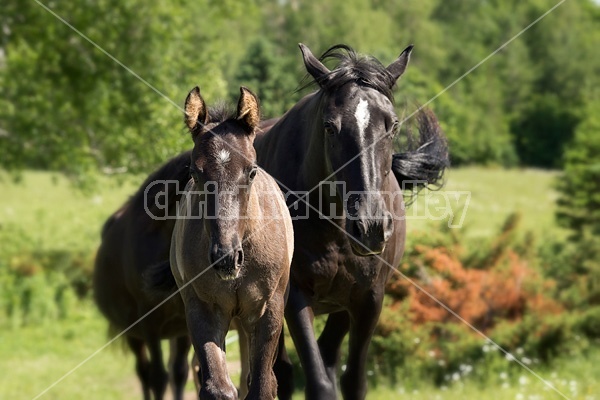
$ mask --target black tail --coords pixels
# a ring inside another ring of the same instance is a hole
[[[424,188],[439,190],[443,185],[443,175],[445,170],[449,165],[448,145],[444,134],[434,113],[428,109],[419,110],[417,117],[418,135],[415,139],[410,128],[407,128],[407,151],[393,155],[392,170],[399,184],[402,189],[417,192]]]
[[[153,297],[160,298],[167,296],[173,293],[177,290],[177,285],[171,270],[170,261],[164,261],[148,268],[143,275],[143,285],[146,292]]]

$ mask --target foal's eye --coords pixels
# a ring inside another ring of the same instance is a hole
[[[198,174],[196,170],[190,169],[190,174],[192,178],[196,184],[199,182],[199,178]]]
[[[257,168],[253,168],[252,171],[251,169],[248,176],[250,181],[253,181],[256,176],[257,172]]]
[[[391,131],[390,129],[390,134],[391,136],[395,136],[398,131],[399,127],[399,123],[397,120],[392,126]]]

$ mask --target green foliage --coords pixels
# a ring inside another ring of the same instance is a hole
[[[600,58],[594,50],[600,34],[597,23],[598,7],[591,2],[571,3],[567,2],[554,12],[560,13],[560,17],[551,14],[548,19],[531,28],[523,38],[529,50],[529,57],[536,73],[527,100],[519,113],[515,114],[511,122],[511,129],[521,163],[527,165],[556,168],[562,166],[562,155],[565,145],[572,139],[581,113],[590,99],[588,87],[597,86],[597,72]],[[553,1],[541,1],[531,5],[528,14],[540,13],[554,5]]]
[[[9,168],[36,168],[62,170],[79,176],[100,169],[110,172],[146,171],[187,147],[187,136],[180,130],[182,113],[181,105],[188,90],[196,84],[201,84],[206,97],[223,97],[227,90],[223,71],[229,60],[221,55],[219,40],[224,31],[230,33],[229,20],[242,14],[213,4],[209,1],[171,3],[167,2],[119,1],[110,0],[83,4],[57,3],[52,9],[130,69],[127,71],[34,2],[7,1],[0,22],[4,28],[3,49],[6,57],[0,69],[0,126],[4,134],[0,137],[1,164]],[[165,95],[165,99],[135,77],[134,72]],[[247,14],[252,16],[252,7],[248,7]]]
[[[600,119],[596,112],[600,102],[592,103],[587,114],[576,130],[574,139],[566,151],[564,172],[558,179],[557,186],[560,193],[557,216],[560,224],[570,231],[570,242],[561,245],[554,244],[552,250],[546,254],[546,262],[550,266],[549,271],[556,280],[562,290],[558,293],[572,306],[584,309],[588,307],[599,308],[600,303]],[[584,323],[586,333],[595,332],[594,322]],[[597,310],[592,312],[587,318],[597,315]]]
[[[4,245],[0,254],[0,326],[16,328],[26,325],[37,324],[64,319],[70,316],[79,304],[79,300],[88,296],[91,288],[92,255],[61,250],[47,251],[30,247],[32,242],[31,238],[18,227],[10,225],[1,225],[0,230],[0,239]]]
[[[513,362],[515,358],[534,369],[551,364],[562,355],[580,356],[591,349],[597,341],[599,325],[600,274],[598,252],[600,242],[595,238],[572,247],[556,246],[557,240],[544,240],[538,248],[532,234],[519,234],[519,214],[509,216],[496,237],[485,241],[469,238],[458,232],[449,235],[444,228],[409,243],[400,270],[418,284],[419,289],[394,273],[388,284],[386,302],[371,348],[373,367],[378,376],[386,376],[396,385],[400,376],[407,381],[429,378],[438,385],[446,385],[469,376],[484,385],[491,373],[517,374],[522,368]],[[497,348],[430,299],[424,292],[431,294],[511,354],[505,357]]]
[[[240,65],[235,77],[235,82],[242,82],[259,96],[263,118],[270,118],[280,116],[299,99],[299,95],[291,90],[300,80],[292,73],[293,69],[288,60],[282,57],[276,50],[274,45],[264,38],[260,38],[251,43],[244,58],[240,61]],[[239,96],[239,87],[234,87],[232,97]]]
[[[553,94],[546,94],[542,97],[534,97],[523,113],[519,120],[513,122],[512,129],[515,134],[515,140],[516,150],[522,163],[528,165],[551,168],[560,168],[563,162],[562,155],[564,147],[572,138],[575,127],[578,122],[578,118],[564,106],[558,97]]]
[[[208,99],[237,95],[237,88],[244,84],[260,95],[265,117],[279,116],[300,97],[295,91],[304,72],[297,44],[302,41],[318,54],[334,44],[345,43],[366,54],[371,54],[389,64],[409,42],[415,44],[411,65],[397,91],[397,101],[406,116],[433,97],[555,4],[552,0],[489,2],[470,0],[455,4],[439,0],[379,1],[366,2],[357,0],[258,2],[211,1],[145,2],[137,0],[50,4],[54,11],[166,96],[166,100],[34,2],[8,0],[3,3],[0,74],[0,166],[13,169],[40,168],[66,171],[80,177],[98,170],[106,172],[145,171],[188,146],[186,137],[180,128],[181,104],[189,89],[198,84]],[[591,0],[565,3],[431,103],[449,137],[453,165],[471,164],[559,166],[563,148],[573,133],[580,114],[598,85],[600,58],[594,47],[600,38],[598,5]]]
[[[600,102],[596,102],[590,106],[588,114],[577,129],[573,142],[569,147],[565,155],[565,165],[564,174],[559,178],[558,186],[561,196],[558,202],[559,206],[558,217],[561,224],[571,230],[576,238],[581,237],[587,229],[591,235],[600,235],[600,118],[597,113]]]

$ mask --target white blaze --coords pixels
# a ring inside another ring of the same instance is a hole
[[[369,124],[370,118],[370,114],[368,108],[368,103],[365,99],[360,99],[355,112],[355,117],[358,125],[360,137],[364,140],[364,133]]]
[[[365,131],[369,124],[370,120],[370,114],[368,108],[368,102],[361,98],[359,101],[355,111],[355,116],[357,123],[359,131],[359,137],[361,150],[365,149],[366,144]],[[365,181],[368,186],[370,180],[368,172],[369,168],[367,164],[367,160],[364,153],[359,158]]]

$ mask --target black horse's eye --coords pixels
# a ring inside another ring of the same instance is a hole
[[[250,181],[253,181],[256,176],[257,172],[258,169],[255,167],[250,170],[248,177]]]
[[[325,124],[324,126],[324,130],[327,135],[332,136],[336,134],[336,130],[335,129],[332,125],[328,124]]]

